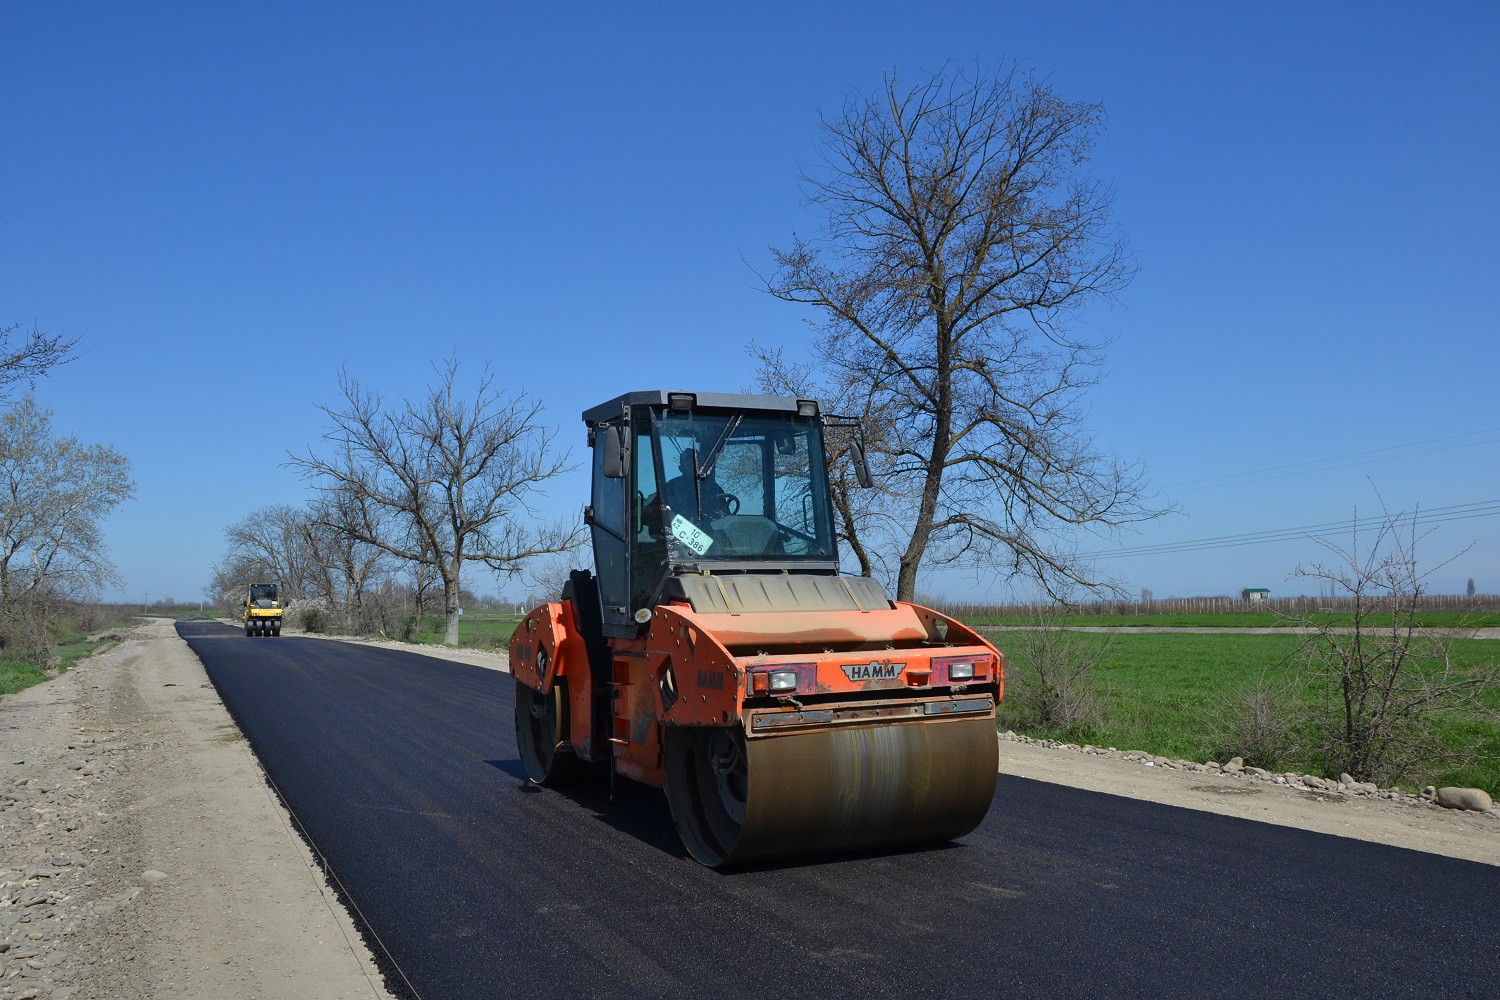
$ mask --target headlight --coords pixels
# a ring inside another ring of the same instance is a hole
[[[949,681],[961,681],[972,680],[974,676],[974,664],[971,662],[951,663],[948,668]]]
[[[795,691],[798,685],[798,673],[794,670],[778,670],[770,673],[769,680],[769,690],[774,693]]]

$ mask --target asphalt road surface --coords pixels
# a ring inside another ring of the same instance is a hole
[[[723,875],[696,865],[680,848],[661,793],[622,781],[612,804],[606,786],[570,794],[526,787],[514,745],[510,675],[410,653],[310,639],[251,639],[223,625],[187,621],[179,625],[286,800],[397,964],[423,998],[642,996],[1058,996],[1062,997],[1500,995],[1500,868],[1003,776],[988,821],[963,841],[931,849],[816,860]]]

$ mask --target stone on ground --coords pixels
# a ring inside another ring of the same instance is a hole
[[[1439,805],[1447,808],[1486,811],[1493,806],[1491,798],[1484,790],[1475,788],[1443,787],[1436,790],[1436,800]]]

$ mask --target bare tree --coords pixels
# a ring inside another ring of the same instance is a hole
[[[910,499],[897,564],[897,597],[911,600],[923,560],[993,555],[1012,573],[1035,576],[1049,592],[1100,584],[1076,557],[1045,537],[1052,528],[1110,528],[1153,517],[1138,468],[1098,451],[1084,428],[1083,393],[1099,379],[1102,345],[1070,334],[1066,328],[1082,307],[1125,288],[1135,269],[1112,219],[1111,191],[1082,172],[1105,115],[1101,105],[1063,100],[1044,82],[1014,69],[994,76],[946,70],[912,84],[889,73],[879,93],[850,97],[839,115],[821,118],[822,168],[805,175],[806,196],[822,217],[822,233],[773,252],[776,267],[765,286],[775,297],[816,308],[815,351],[836,382],[854,387],[900,432],[891,443],[888,495]]]
[[[352,536],[402,559],[430,566],[443,585],[446,620],[445,644],[458,643],[460,583],[465,564],[478,562],[501,574],[514,573],[528,558],[572,549],[583,537],[579,524],[538,524],[532,505],[545,483],[568,468],[568,455],[555,451],[552,432],[539,422],[543,406],[523,393],[505,397],[486,368],[471,399],[459,397],[457,361],[450,360],[437,367],[438,381],[421,399],[387,407],[382,397],[343,372],[340,378],[342,405],[322,408],[334,425],[323,437],[330,447],[326,455],[291,456],[291,461],[322,493],[342,492],[352,499],[358,512],[345,527]]]
[[[1474,578],[1471,577],[1467,579],[1466,588],[1466,596],[1473,597],[1476,593],[1476,586]]]
[[[43,334],[34,325],[29,332],[22,332],[25,324],[16,323],[0,328],[0,400],[8,400],[11,389],[22,382],[31,387],[53,368],[71,361],[76,355],[79,338],[56,334]]]
[[[62,608],[62,599],[88,599],[93,591],[117,579],[103,540],[103,522],[113,510],[135,493],[128,460],[108,446],[84,443],[55,433],[51,411],[40,408],[29,394],[0,414],[0,643],[31,659],[47,652],[53,620]]]
[[[366,592],[390,570],[394,557],[382,547],[362,539],[365,532],[384,537],[387,533],[381,520],[387,513],[364,504],[348,489],[333,489],[323,492],[310,514],[307,535],[324,573],[324,588],[341,616],[346,632],[364,632],[372,625],[384,635],[389,624],[386,613],[366,616]]]
[[[1500,680],[1496,665],[1461,666],[1453,661],[1452,643],[1456,630],[1422,628],[1419,616],[1427,579],[1454,559],[1423,569],[1418,563],[1417,548],[1430,532],[1420,532],[1418,512],[1391,512],[1381,499],[1381,514],[1370,524],[1369,537],[1356,530],[1348,546],[1317,538],[1334,560],[1297,569],[1294,576],[1329,582],[1337,596],[1346,596],[1348,612],[1332,623],[1327,616],[1291,615],[1284,620],[1310,634],[1299,656],[1301,670],[1322,693],[1313,710],[1317,745],[1329,773],[1346,772],[1360,781],[1399,779],[1442,766],[1461,766],[1478,758],[1475,748],[1452,745],[1442,739],[1437,727],[1444,719],[1496,716],[1484,700]]]
[[[538,597],[547,602],[557,601],[574,570],[584,568],[577,564],[581,561],[572,553],[561,553],[533,560],[523,572],[522,581],[527,588],[529,596]]]
[[[224,566],[233,565],[245,571],[253,570],[260,575],[254,579],[240,579],[227,594],[236,604],[243,602],[244,593],[235,594],[251,582],[278,582],[287,601],[327,595],[328,591],[318,540],[312,534],[314,518],[307,508],[283,504],[264,507],[248,514],[224,530],[229,547]]]

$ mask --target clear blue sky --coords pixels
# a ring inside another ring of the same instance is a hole
[[[1111,117],[1093,169],[1118,188],[1117,208],[1142,270],[1118,305],[1088,311],[1080,327],[1115,338],[1108,384],[1092,396],[1092,421],[1104,446],[1141,459],[1184,512],[1123,543],[1141,544],[1332,521],[1370,504],[1369,474],[1394,504],[1437,506],[1500,498],[1500,438],[1497,405],[1496,251],[1500,17],[1492,4],[1161,5],[996,3],[679,5],[148,5],[10,3],[1,8],[0,318],[85,334],[88,354],[39,388],[63,429],[117,446],[134,460],[140,495],[108,525],[126,594],[197,598],[228,522],[263,504],[300,499],[300,481],[278,463],[324,430],[316,404],[333,400],[339,366],[393,395],[420,389],[432,359],[451,352],[543,397],[565,435],[582,445],[578,411],[622,390],[668,386],[735,390],[747,384],[745,342],[801,343],[803,314],[758,292],[746,266],[814,221],[798,200],[797,167],[811,158],[816,111],[878,84],[882,70],[1014,58],[1043,72],[1067,98],[1104,101]],[[1112,562],[1109,568],[1159,595],[1298,589],[1284,578],[1312,549],[1295,542]],[[1479,544],[1435,582],[1500,591],[1500,517],[1442,525],[1429,552]],[[1319,472],[1191,491],[1173,485],[1456,435],[1472,435]],[[1003,594],[1003,585],[947,572],[922,586],[955,597]],[[553,491],[556,511],[583,503],[584,482],[575,476]]]

